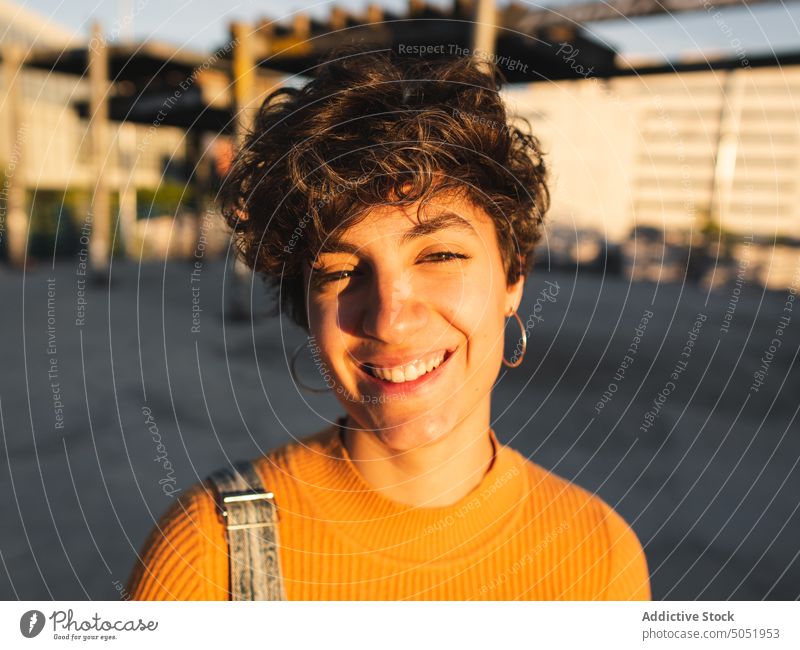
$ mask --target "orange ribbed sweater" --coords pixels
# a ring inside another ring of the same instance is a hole
[[[509,447],[500,445],[491,430],[496,456],[480,484],[458,502],[446,507],[418,508],[395,502],[368,486],[350,459],[336,425],[284,446],[254,462],[266,488],[274,493],[279,512],[280,561],[288,600],[535,600],[650,599],[650,589],[646,560],[637,537],[620,516],[597,497],[534,464]],[[224,524],[216,512],[211,488],[200,482],[180,496],[149,535],[127,587],[132,598],[142,600],[228,600],[228,563]]]

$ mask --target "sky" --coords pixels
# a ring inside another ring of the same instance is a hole
[[[235,19],[253,21],[261,18],[290,20],[293,13],[304,11],[318,18],[325,18],[335,4],[355,12],[362,12],[370,0],[229,0],[19,0],[17,3],[80,35],[88,35],[90,23],[98,19],[106,32],[138,40],[155,39],[202,52],[213,51],[227,41],[229,25]],[[588,25],[587,29],[595,38],[612,46],[624,55],[672,59],[695,55],[699,52],[751,57],[776,51],[800,50],[800,0],[778,1],[770,4],[721,9],[717,11],[642,18],[631,21],[607,21]],[[406,12],[407,0],[384,0],[376,4],[400,14]],[[541,0],[541,4],[522,0],[522,4],[532,6],[568,4],[575,0]],[[429,0],[429,5],[450,6],[449,0]],[[133,20],[123,21],[124,16],[131,16]],[[501,7],[506,0],[497,0]]]

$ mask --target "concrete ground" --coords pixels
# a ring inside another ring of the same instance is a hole
[[[251,457],[296,436],[314,433],[342,411],[333,397],[298,393],[289,379],[286,357],[303,338],[286,320],[264,317],[270,302],[259,281],[254,285],[255,320],[223,320],[225,264],[212,260],[194,277],[187,261],[142,265],[115,261],[109,285],[82,285],[74,261],[44,264],[25,273],[0,268],[0,319],[3,334],[0,409],[2,417],[0,528],[0,598],[113,599],[130,572],[134,558],[154,521],[173,501],[166,491],[184,489],[230,459]],[[795,599],[800,597],[800,426],[797,419],[800,391],[800,305],[785,313],[786,294],[744,285],[739,301],[730,306],[735,287],[714,290],[643,282],[631,284],[623,278],[537,269],[530,279],[520,314],[530,325],[530,344],[523,365],[499,377],[493,405],[497,436],[535,461],[599,494],[630,522],[646,549],[656,599]],[[781,341],[758,387],[752,383],[773,340]],[[651,313],[634,354],[628,352],[646,313]],[[313,382],[311,360],[300,371]],[[778,336],[781,316],[792,318]],[[633,360],[619,373],[626,354]],[[157,450],[154,431],[164,447]]]

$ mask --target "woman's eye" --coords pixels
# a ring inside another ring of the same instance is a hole
[[[318,287],[330,283],[350,278],[355,271],[356,270],[343,270],[331,272],[316,274],[315,283]]]
[[[426,260],[432,261],[437,263],[450,261],[456,259],[468,259],[469,256],[459,253],[452,252],[448,251],[442,251],[440,252],[433,253],[425,257]]]

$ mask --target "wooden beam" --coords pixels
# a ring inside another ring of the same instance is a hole
[[[237,143],[241,143],[244,136],[250,129],[252,125],[251,105],[253,101],[255,85],[256,61],[253,55],[252,41],[253,37],[252,30],[249,24],[236,22],[231,25],[231,31],[234,45],[232,57],[232,84],[233,88]]]
[[[594,2],[577,5],[555,7],[541,10],[531,11],[519,18],[518,7],[507,15],[513,16],[513,24],[503,22],[504,27],[530,34],[545,27],[558,24],[584,24],[588,22],[628,18],[666,13],[676,13],[692,11],[716,11],[716,9],[728,6],[744,6],[774,2],[774,0],[612,0],[608,2]]]
[[[365,23],[370,24],[374,24],[383,22],[384,13],[382,8],[378,5],[374,4],[369,4],[366,9]]]
[[[96,178],[91,201],[91,217],[92,229],[89,248],[90,267],[101,279],[107,272],[110,264],[111,246],[111,209],[106,166],[110,163],[108,153],[108,96],[109,92],[107,44],[99,24],[95,22],[92,26],[92,45],[88,50],[89,85],[90,95],[90,116],[88,132],[91,155],[91,164]]]
[[[119,200],[119,231],[118,235],[122,241],[125,253],[128,257],[132,257],[138,253],[134,248],[137,212],[136,162],[138,158],[136,148],[136,126],[132,123],[124,122],[119,124],[118,137],[119,167],[120,171],[118,192]]]
[[[495,0],[478,0],[475,10],[473,28],[472,51],[480,53],[482,57],[489,59],[494,56],[496,39],[497,21],[497,12]]]
[[[21,48],[13,45],[3,46],[3,78],[5,85],[5,100],[1,105],[7,113],[7,131],[2,138],[7,144],[2,153],[2,195],[0,195],[0,224],[5,226],[5,235],[0,229],[0,236],[7,237],[7,249],[10,263],[18,267],[24,267],[26,254],[29,222],[26,206],[24,163],[24,150],[29,128],[25,122],[22,104],[21,88],[24,54]]]
[[[294,37],[300,40],[305,40],[309,38],[311,34],[311,23],[309,15],[304,13],[298,13],[294,15],[292,24],[293,26],[293,33]]]
[[[332,31],[338,31],[343,29],[347,26],[348,12],[339,6],[333,6],[329,15],[329,29]]]
[[[408,16],[413,17],[418,15],[424,12],[427,6],[425,0],[409,0],[408,5]]]

